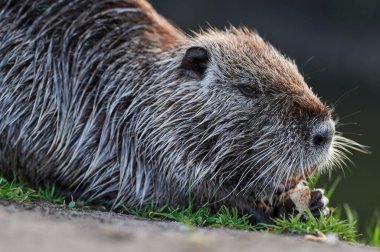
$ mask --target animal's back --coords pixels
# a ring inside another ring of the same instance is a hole
[[[133,111],[127,116],[125,114],[146,74],[156,58],[156,52],[162,50],[177,38],[175,30],[150,9],[149,5],[143,1],[73,0],[32,0],[28,1],[8,0],[0,4],[0,168],[7,173],[12,169],[16,169],[19,174],[36,184],[45,183],[50,181],[69,189],[96,190],[99,197],[99,189],[104,189],[103,196],[118,193],[118,183],[111,184],[121,178],[118,165],[124,160],[118,160],[122,145],[120,135],[126,133]],[[151,34],[156,40],[149,39]],[[91,198],[91,191],[86,191]]]

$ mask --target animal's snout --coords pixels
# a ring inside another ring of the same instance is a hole
[[[310,142],[311,140],[311,146],[314,148],[326,148],[330,146],[333,137],[335,132],[335,128],[334,124],[332,120],[327,120],[316,124],[313,128],[312,130],[311,137]]]

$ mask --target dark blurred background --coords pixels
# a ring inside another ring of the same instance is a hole
[[[348,165],[344,171],[338,170],[334,171],[330,179],[326,176],[320,181],[321,185],[329,185],[338,175],[343,175],[344,179],[340,183],[331,200],[331,205],[340,205],[346,203],[358,212],[361,231],[367,225],[375,209],[380,206],[380,133],[380,64],[380,1],[376,0],[298,0],[288,1],[256,0],[236,0],[232,1],[222,0],[151,0],[152,5],[163,15],[186,31],[197,30],[201,27],[212,26],[222,28],[231,24],[238,26],[243,24],[258,31],[261,36],[268,40],[285,54],[294,59],[304,75],[307,82],[319,96],[330,104],[334,105],[336,114],[344,125],[338,128],[345,136],[357,141],[362,144],[370,146],[371,155],[365,155],[355,152],[351,159],[355,165]]]

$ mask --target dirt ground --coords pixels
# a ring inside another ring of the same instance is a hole
[[[223,229],[199,228],[189,228],[179,223],[148,220],[122,214],[82,209],[70,209],[48,203],[19,204],[3,201],[0,205],[0,251],[24,252],[33,251],[43,252],[62,251],[89,251],[93,252],[102,251],[134,251],[138,252],[149,251],[163,251],[167,252],[174,251],[242,251],[299,251],[316,252],[343,251],[347,252],[374,251],[380,252],[380,249],[340,242],[329,244],[309,241],[302,237],[295,237],[271,234],[263,232],[252,232]]]

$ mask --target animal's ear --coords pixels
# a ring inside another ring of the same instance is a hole
[[[183,74],[188,77],[194,79],[199,80],[203,79],[209,62],[209,54],[207,50],[205,48],[201,47],[191,47],[189,48],[188,48],[182,60],[180,67],[182,71]]]

